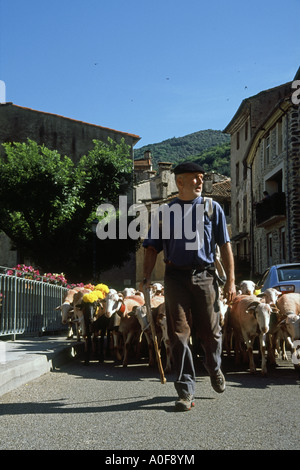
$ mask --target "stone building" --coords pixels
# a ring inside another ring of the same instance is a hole
[[[2,103],[0,106],[0,143],[11,142],[24,142],[29,138],[35,141],[39,144],[43,144],[52,150],[56,150],[62,155],[66,155],[72,159],[75,163],[92,148],[94,139],[107,142],[108,137],[119,143],[123,137],[125,141],[130,147],[133,159],[133,147],[141,138],[136,135],[119,131],[96,125],[79,121],[61,116],[18,106],[12,103]],[[12,248],[9,240],[3,232],[0,232],[0,265],[11,267],[15,265],[19,262],[17,251],[10,249]]]
[[[76,120],[50,113],[38,111],[28,108],[18,106],[9,102],[0,105],[0,144],[6,142],[24,142],[29,138],[35,141],[39,144],[45,144],[50,150],[56,150],[62,155],[68,155],[76,164],[81,156],[85,154],[93,148],[93,138],[107,143],[108,136],[118,143],[123,137],[125,141],[131,148],[133,157],[133,146],[140,140],[139,136]]]
[[[231,167],[232,189],[231,193],[232,239],[237,271],[250,276],[259,276],[271,265],[280,263],[300,261],[300,191],[299,187],[300,175],[300,108],[291,101],[292,89],[292,81],[280,86],[264,91],[243,101],[232,120],[223,131],[231,135]]]
[[[142,159],[138,159],[134,161],[134,178],[135,184],[137,184],[142,181],[148,180],[153,176],[155,176],[156,172],[153,168],[152,164],[151,153],[150,151],[146,151],[144,152],[144,156]]]

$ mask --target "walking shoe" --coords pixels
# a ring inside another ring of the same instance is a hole
[[[193,396],[189,394],[183,397],[179,397],[179,398],[175,403],[175,410],[178,411],[187,411],[191,409],[191,408],[195,406],[195,404],[193,400]]]
[[[211,381],[211,384],[214,390],[218,393],[223,393],[225,390],[225,386],[226,386],[225,382],[225,378],[221,370],[219,370],[216,374],[210,377]]]

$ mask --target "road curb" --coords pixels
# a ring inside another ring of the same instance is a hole
[[[57,346],[54,351],[44,352],[32,354],[32,353],[25,354],[22,358],[0,364],[0,396],[5,394],[28,382],[37,378],[44,374],[52,371],[82,354],[84,350],[84,342],[71,344],[69,345]]]

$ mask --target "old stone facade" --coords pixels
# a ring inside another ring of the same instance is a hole
[[[139,136],[76,120],[54,114],[34,110],[16,105],[11,103],[0,104],[0,143],[7,142],[24,142],[29,138],[35,141],[39,144],[45,144],[50,150],[56,150],[62,155],[66,155],[72,159],[75,163],[84,155],[93,148],[93,138],[107,143],[108,137],[117,142],[124,138],[126,143],[132,148],[140,140]]]
[[[286,262],[300,261],[300,214],[299,210],[300,200],[299,184],[300,176],[300,109],[291,102],[291,82],[260,93],[243,101],[235,116],[223,132],[231,133],[231,165],[232,187],[231,201],[232,221],[232,238],[237,270],[258,278],[269,266]]]
[[[24,142],[29,138],[35,141],[39,144],[43,144],[52,150],[56,150],[62,155],[66,155],[72,159],[75,163],[92,148],[94,139],[107,142],[108,137],[117,142],[124,138],[125,142],[130,146],[133,159],[133,146],[140,140],[139,136],[115,130],[49,113],[42,112],[15,105],[12,103],[2,103],[0,106],[0,143],[11,142]],[[0,233],[0,265],[12,267],[20,262],[17,251],[11,247],[9,240],[4,233]]]

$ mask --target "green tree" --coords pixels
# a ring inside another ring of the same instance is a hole
[[[13,143],[3,144],[5,154],[0,155],[0,230],[6,233],[17,247],[39,267],[45,271],[63,272],[74,281],[90,278],[92,262],[92,232],[91,227],[98,205],[105,201],[116,202],[118,195],[127,193],[132,179],[132,161],[129,157],[129,148],[123,140],[118,144],[109,139],[107,143],[94,141],[94,149],[81,158],[76,167],[68,156],[61,157],[59,153],[28,139],[27,143]],[[121,244],[115,243],[114,250],[107,256],[106,242],[97,241],[98,262],[98,268],[103,270],[116,264],[120,265],[128,256],[128,252],[134,248],[134,243],[126,240]]]

